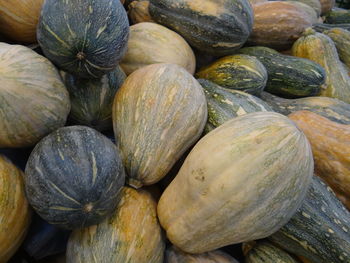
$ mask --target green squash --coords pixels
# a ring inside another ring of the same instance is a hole
[[[215,55],[227,55],[240,48],[246,41],[252,30],[253,20],[253,10],[248,0],[179,0],[175,1],[171,0],[150,0],[149,11],[151,16],[154,21],[167,27],[175,31],[184,37],[190,45],[202,51]]]
[[[325,23],[334,24],[345,24],[350,23],[350,10],[339,8],[334,8],[324,15],[324,20]]]
[[[326,75],[324,70],[321,66],[314,62],[309,60],[281,54],[274,50],[266,47],[260,47],[250,47],[244,48],[238,51],[240,53],[254,56],[260,60],[267,70],[268,75],[268,79],[265,90],[273,94],[288,98],[293,98],[319,95],[322,86],[325,82]]]
[[[335,24],[317,23],[312,26],[312,28],[317,32],[322,33],[327,30],[329,30],[333,28],[341,28],[349,31],[350,29],[350,23],[344,24]]]
[[[126,51],[129,32],[129,25],[126,12],[120,1],[121,0],[76,0],[72,1],[62,0],[46,0],[43,5],[37,31],[37,39],[46,57],[63,70],[80,77],[89,78],[98,78],[111,71],[115,68]]]
[[[350,31],[340,28],[335,28],[328,30],[323,32],[323,33],[331,38],[335,45],[340,59],[342,61],[349,67],[350,67]]]
[[[314,263],[339,263],[350,262],[350,213],[341,203],[336,197],[330,188],[323,183],[317,176],[313,176],[312,184],[302,205],[290,221],[277,232],[268,238],[284,249],[290,252],[308,259]]]
[[[47,136],[36,145],[29,158],[25,170],[25,188],[29,202],[39,215],[48,222],[67,229],[81,228],[99,223],[115,209],[119,199],[118,194],[125,181],[124,169],[121,162],[117,148],[109,139],[93,129],[83,126],[72,126],[61,128]]]
[[[116,69],[108,73],[99,79],[85,79],[76,77],[70,74],[62,74],[67,88],[69,92],[71,103],[71,110],[69,115],[69,119],[72,124],[88,126],[100,131],[107,130],[112,128],[112,107],[114,98],[117,91],[124,81],[126,76],[122,69],[118,66]]]
[[[224,57],[205,67],[201,69],[196,73],[195,77],[209,80],[225,88],[243,91],[252,94],[260,94],[265,87],[267,80],[267,72],[265,68],[261,62],[254,57],[246,55],[242,55],[238,54]]]

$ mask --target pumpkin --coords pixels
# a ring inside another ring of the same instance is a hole
[[[136,190],[128,187],[124,187],[121,192],[121,200],[118,206],[111,216],[99,224],[83,229],[74,230],[68,242],[67,249],[67,263],[84,262],[97,262],[120,263],[128,262],[133,263],[163,263],[165,244],[161,228],[158,222],[156,212],[156,201],[149,192],[142,190]]]
[[[326,23],[333,24],[343,24],[350,23],[350,11],[346,9],[340,8],[333,8],[333,9],[326,13],[324,22]]]
[[[302,35],[303,31],[317,21],[317,15],[312,16],[304,10],[311,9],[313,12],[312,8],[306,5],[300,6],[290,2],[280,1],[267,1],[269,2],[259,4],[254,6],[254,22],[253,31],[248,42],[253,45],[257,45],[269,47],[281,50],[290,48],[294,42]]]
[[[335,45],[340,59],[342,61],[349,67],[350,67],[350,32],[347,30],[340,28],[335,28],[328,30],[323,32],[323,33],[331,38]]]
[[[190,45],[200,50],[217,56],[230,54],[241,47],[246,41],[252,30],[253,18],[253,14],[251,6],[247,0],[179,0],[174,2],[173,0],[150,0],[149,11],[151,16],[154,21],[167,27],[175,31],[184,37]]]
[[[83,0],[70,1],[62,0],[46,0],[43,6],[38,26],[37,39],[46,57],[63,70],[80,77],[91,78],[98,78],[111,71],[116,67],[126,50],[129,31],[129,26],[126,11],[119,0],[99,0],[101,1]]]
[[[10,38],[16,41],[32,43],[36,41],[36,28],[39,18],[41,8],[44,1],[42,0],[16,0],[14,1],[0,0],[0,32]]]
[[[293,0],[291,1],[303,3],[311,7],[312,7],[312,8],[316,13],[317,17],[319,17],[321,13],[321,5],[319,0]]]
[[[23,180],[23,172],[9,161],[5,156],[0,155],[0,262],[5,263],[12,257],[21,244],[27,232],[31,219],[31,211],[25,195]]]
[[[346,24],[335,24],[317,23],[312,26],[312,28],[316,31],[322,33],[327,30],[328,30],[335,28],[342,28],[349,31],[350,29],[350,23]]]
[[[169,63],[176,64],[186,69],[190,74],[194,74],[196,62],[194,54],[192,50],[185,40],[179,35],[163,26],[153,23],[146,22],[142,23],[139,23],[130,27],[130,37],[128,43],[128,49],[121,62],[121,66],[127,75],[140,68],[151,64],[160,63]]]
[[[45,58],[26,47],[18,45],[11,45],[0,42],[0,80],[1,84],[0,89],[0,148],[7,147],[23,147],[32,146],[45,136],[54,130],[64,125],[70,109],[69,95],[63,84],[58,72],[52,64]]]
[[[112,107],[114,98],[117,91],[124,81],[126,77],[119,65],[116,69],[108,73],[99,79],[84,79],[68,74],[62,74],[67,88],[68,89],[72,106],[69,117],[71,123],[79,125],[85,125],[93,128],[97,130],[107,130],[112,128]]]
[[[289,115],[289,118],[293,120],[304,133],[307,137],[311,145],[315,161],[315,173],[326,181],[343,201],[347,204],[350,210],[350,147],[350,125],[345,125],[333,122],[324,117],[312,112],[306,111],[298,111]]]
[[[276,231],[288,221],[300,205],[304,197],[313,173],[313,160],[310,146],[305,136],[288,118],[280,114],[272,112],[254,112],[230,120],[209,133],[198,142],[187,157],[179,172],[163,193],[158,204],[158,217],[171,243],[187,253],[200,253],[207,252],[226,245],[239,243],[267,237]]]
[[[25,170],[25,187],[29,202],[40,216],[51,224],[70,229],[86,227],[100,222],[115,209],[119,199],[118,194],[124,183],[124,170],[116,147],[109,139],[93,129],[83,126],[70,126],[58,129],[43,139],[36,145],[29,158]]]
[[[149,0],[136,0],[132,2],[131,2],[128,7],[128,15],[133,25],[134,24],[135,24],[143,22],[154,22],[151,17],[149,13]]]
[[[323,15],[330,11],[335,6],[335,2],[337,1],[334,0],[319,0],[321,5],[321,15]]]
[[[116,94],[113,106],[113,124],[116,141],[121,153],[123,162],[128,176],[127,180],[128,184],[136,188],[146,185],[154,184],[164,177],[174,164],[188,148],[198,140],[204,128],[207,117],[207,107],[204,93],[199,83],[183,68],[174,64],[154,64],[141,68],[130,75]]]
[[[260,94],[265,87],[267,80],[267,72],[265,68],[261,62],[254,57],[246,55],[242,55],[238,54],[224,57],[205,67],[199,70],[195,75],[197,78],[201,78],[209,80],[223,87],[247,92],[253,94]]]

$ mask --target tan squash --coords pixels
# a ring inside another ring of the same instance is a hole
[[[128,15],[133,25],[134,24],[135,24],[143,22],[154,22],[149,13],[149,1],[147,0],[136,0],[132,2],[131,2],[128,7]]]
[[[82,229],[75,230],[70,237],[67,247],[67,263],[71,263],[84,262],[88,263],[92,262],[101,263],[163,263],[165,243],[161,228],[158,222],[156,212],[156,201],[149,192],[142,190],[136,190],[128,187],[124,187],[121,192],[121,200],[115,212],[103,222],[97,225]]]
[[[25,192],[23,182],[23,172],[2,155],[0,155],[0,263],[6,263],[16,251],[21,244],[27,232],[31,219],[31,211],[29,205],[25,196]]]
[[[249,0],[249,1],[252,6],[255,5],[262,3],[264,3],[268,1],[269,0]]]
[[[0,0],[0,32],[12,39],[17,41],[24,42],[32,43],[36,41],[36,28],[39,18],[41,7],[44,1],[45,0]]]
[[[130,27],[130,36],[128,42],[128,49],[120,64],[124,71],[128,75],[140,68],[151,64],[162,63],[169,63],[176,64],[186,69],[189,73],[193,74],[195,70],[196,62],[194,54],[191,48],[183,38],[178,34],[161,25],[155,23],[145,22],[143,23],[139,23]]]
[[[350,125],[339,124],[317,114],[309,111],[298,111],[289,115],[289,118],[294,121],[307,137],[311,145],[315,161],[315,173],[326,181],[345,205],[350,209]]]
[[[321,15],[323,15],[330,11],[331,11],[331,9],[335,6],[335,2],[337,1],[334,0],[319,0],[321,5]]]

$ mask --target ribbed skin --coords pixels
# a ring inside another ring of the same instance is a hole
[[[349,68],[350,66],[350,31],[340,28],[334,28],[323,32],[325,33],[324,34],[330,37],[334,43],[336,47],[340,60],[344,62]]]

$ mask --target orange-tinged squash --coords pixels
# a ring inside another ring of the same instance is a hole
[[[149,13],[149,1],[147,0],[136,0],[132,2],[131,2],[128,7],[128,15],[133,25],[134,24],[135,24],[143,22],[154,22]]]
[[[332,10],[332,9],[335,5],[336,0],[319,0],[321,5],[321,15],[323,15]]]

